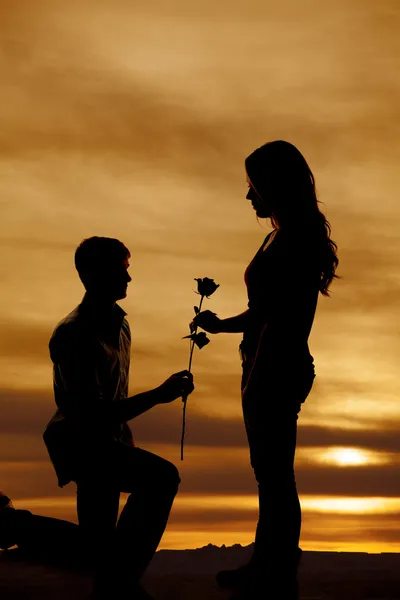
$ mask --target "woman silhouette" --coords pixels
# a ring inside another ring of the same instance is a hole
[[[218,573],[217,580],[221,587],[240,590],[236,598],[248,597],[252,590],[278,592],[286,600],[297,598],[297,569],[301,553],[299,546],[301,513],[294,472],[294,462],[298,414],[312,387],[315,375],[313,359],[309,351],[308,340],[316,309],[319,291],[326,297],[337,266],[336,245],[330,238],[330,225],[319,209],[313,175],[305,159],[295,146],[285,141],[272,141],[255,150],[245,161],[249,189],[246,198],[251,201],[258,217],[269,218],[273,227],[244,273],[248,296],[248,310],[236,316],[222,320],[212,311],[200,312],[193,321],[209,333],[244,332],[240,348],[243,372],[241,385],[243,414],[250,450],[250,458],[259,489],[259,515],[253,554],[248,564],[237,569]]]

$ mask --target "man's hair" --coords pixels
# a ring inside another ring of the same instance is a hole
[[[130,257],[130,252],[122,242],[117,239],[113,238],[93,236],[82,241],[77,248],[75,252],[75,266],[78,272],[80,278],[84,284],[88,275],[99,275],[103,269],[125,260]]]

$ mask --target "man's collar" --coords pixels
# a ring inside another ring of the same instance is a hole
[[[107,321],[111,319],[115,319],[118,321],[122,322],[127,313],[116,303],[111,306],[103,306],[93,302],[86,294],[78,308],[79,313],[89,318],[94,321]]]

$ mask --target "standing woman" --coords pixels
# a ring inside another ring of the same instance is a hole
[[[259,489],[259,518],[255,537],[254,552],[248,564],[237,569],[218,573],[217,580],[221,587],[239,590],[238,599],[252,597],[252,592],[274,592],[273,598],[297,599],[297,569],[301,553],[299,546],[301,523],[301,510],[295,481],[294,466],[298,414],[312,387],[315,374],[313,360],[308,347],[308,341],[314,318],[319,292],[326,296],[338,265],[337,246],[330,238],[330,224],[319,209],[313,175],[305,159],[296,147],[285,141],[272,141],[255,150],[245,161],[248,187],[247,195],[258,217],[269,218],[273,227],[244,273],[248,296],[248,310],[236,316],[220,320],[212,311],[202,311],[193,321],[209,333],[243,333],[243,339],[239,347],[242,360],[242,403],[251,461]]]

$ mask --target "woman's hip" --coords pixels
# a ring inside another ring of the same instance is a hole
[[[258,405],[268,411],[268,412],[274,408],[284,409],[285,407],[289,408],[295,405],[299,410],[311,391],[315,377],[315,370],[313,362],[300,361],[284,365],[267,365],[261,376],[258,369],[257,382],[253,381],[251,386],[252,392],[246,395],[244,402]],[[241,388],[242,392],[246,387],[251,376],[254,359],[246,356],[242,362],[242,369]]]

